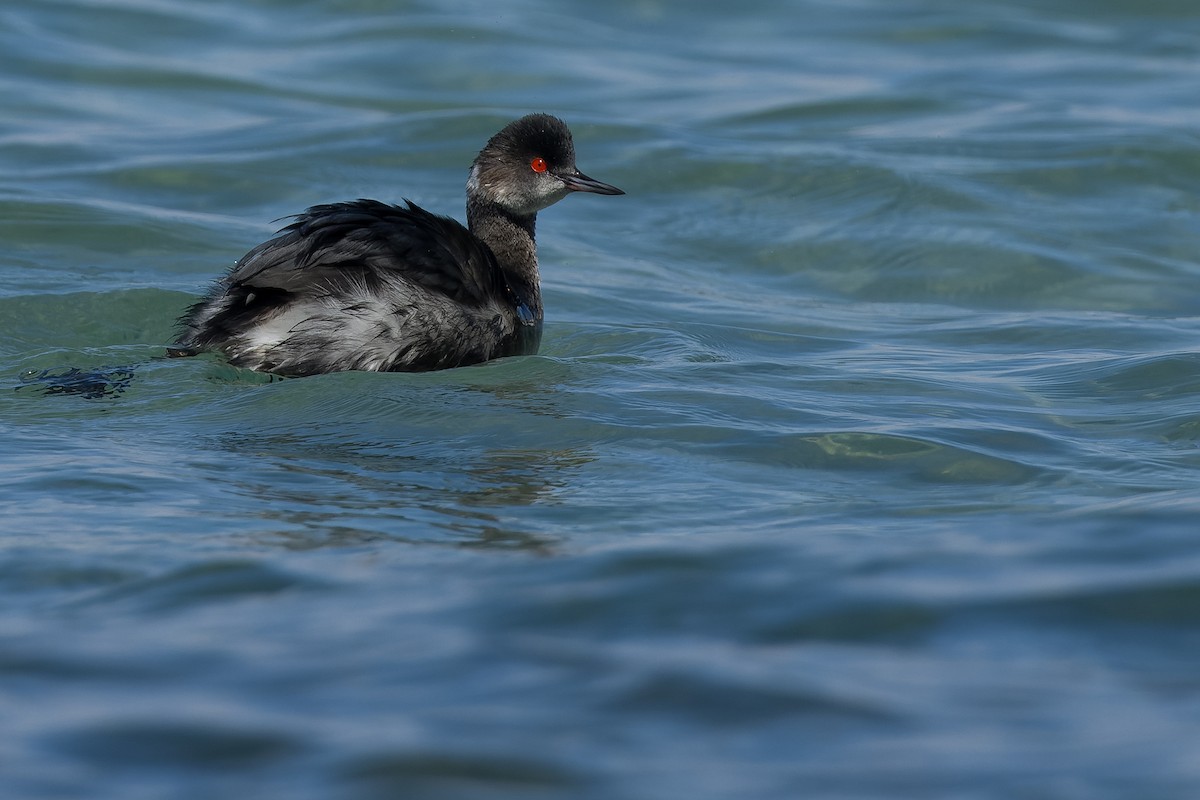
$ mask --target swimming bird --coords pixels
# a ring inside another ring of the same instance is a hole
[[[500,357],[536,353],[542,336],[543,312],[535,238],[536,213],[576,191],[618,196],[625,192],[578,171],[570,130],[561,120],[546,114],[530,114],[507,125],[487,142],[472,164],[466,186],[468,226],[427,211],[407,200],[402,206],[367,199],[313,206],[297,216],[273,238],[252,249],[179,320],[182,332],[170,354],[179,356],[217,350],[235,365],[290,377],[349,370],[384,371],[426,371],[480,363]]]

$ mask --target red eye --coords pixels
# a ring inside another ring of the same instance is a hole
[[[531,160],[530,165],[532,170],[537,173],[544,173],[548,168],[546,160],[541,157],[535,157]]]

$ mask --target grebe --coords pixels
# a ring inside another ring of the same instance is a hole
[[[251,250],[180,319],[182,332],[170,355],[189,355],[204,351],[220,351],[236,366],[292,377],[348,370],[387,371],[424,371],[479,363],[500,357],[536,353],[541,337],[543,314],[535,240],[536,213],[576,191],[619,196],[624,191],[584,175],[577,169],[571,133],[561,120],[545,114],[531,114],[513,122],[491,138],[473,162],[466,187],[468,228],[452,219],[430,213],[407,200],[403,206],[365,199],[310,207],[274,237]]]

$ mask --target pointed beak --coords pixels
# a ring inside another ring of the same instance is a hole
[[[621,195],[625,194],[622,190],[614,186],[593,179],[576,170],[568,174],[559,174],[558,176],[568,190],[595,193],[605,195]]]

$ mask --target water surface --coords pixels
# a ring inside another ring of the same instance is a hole
[[[48,0],[0,3],[0,510],[0,782],[7,797],[866,798],[1194,798],[1200,790],[1200,499],[1200,134],[1200,8],[1182,1],[624,2],[225,2]],[[540,355],[421,375],[341,374],[278,382],[214,359],[162,359],[176,317],[218,274],[291,214],[311,204],[363,196],[415,202],[461,219],[466,168],[483,142],[509,119],[546,110],[571,123],[582,170],[628,191],[623,198],[569,197],[538,220],[547,322]]]

